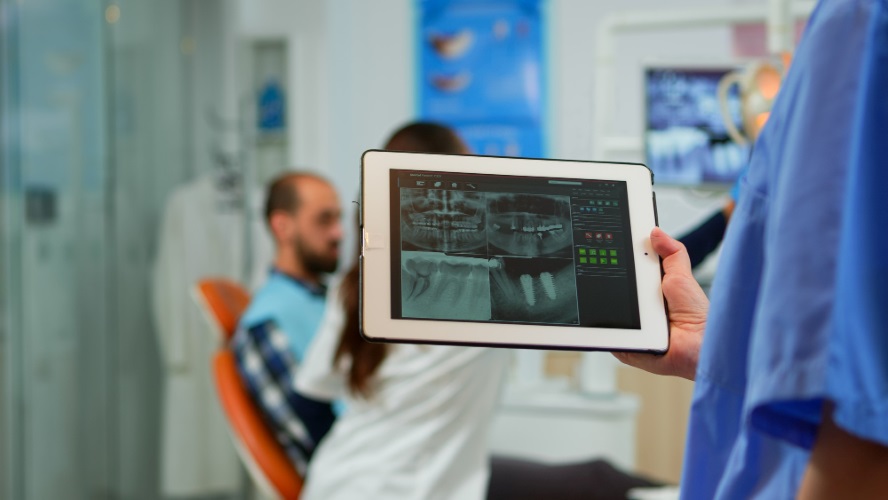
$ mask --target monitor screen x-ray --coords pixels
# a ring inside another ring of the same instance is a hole
[[[735,68],[725,67],[650,67],[645,69],[646,117],[645,146],[647,164],[654,173],[658,183],[689,185],[733,183],[748,161],[749,147],[736,144],[728,136],[720,108],[718,89],[720,80]],[[740,98],[735,85],[728,93],[728,106],[738,128],[742,128],[740,113]]]
[[[384,315],[385,332],[365,331],[371,338],[407,328],[408,324],[422,329],[407,338],[413,341],[521,345],[508,332],[521,333],[540,326],[534,345],[548,345],[553,332],[599,331],[622,332],[629,338],[642,329],[642,311],[651,307],[649,294],[640,304],[638,262],[645,268],[646,286],[658,288],[659,265],[643,247],[654,220],[649,171],[640,165],[624,166],[624,170],[647,176],[646,203],[637,209],[650,215],[650,227],[632,223],[631,181],[624,176],[605,175],[593,178],[564,177],[551,167],[558,163],[562,172],[582,173],[582,162],[547,162],[543,160],[501,160],[541,162],[537,175],[522,175],[519,169],[483,169],[492,158],[450,156],[457,163],[476,158],[457,172],[425,167],[419,157],[440,157],[446,155],[414,155],[414,168],[392,168],[385,171],[386,197],[381,199],[366,190],[368,172],[365,166],[364,223],[371,243],[386,237],[384,255],[374,259],[371,246],[365,246],[365,313]],[[388,272],[379,275],[383,283],[369,280],[383,259],[388,265]],[[432,326],[451,331],[444,337],[423,338]],[[453,338],[453,332],[478,331],[475,338]],[[506,335],[496,342],[483,333],[498,332]],[[621,168],[610,163],[604,172],[619,172]],[[576,348],[598,347],[587,338],[587,345],[569,345]],[[376,306],[366,307],[367,300],[387,309],[383,314]],[[385,213],[379,214],[371,209],[379,203]]]

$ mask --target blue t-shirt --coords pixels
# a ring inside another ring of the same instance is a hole
[[[325,289],[298,280],[273,269],[267,282],[255,295],[240,321],[239,328],[248,329],[270,321],[284,332],[295,355],[297,362],[302,362],[309,346],[319,326],[324,313],[325,301]]]
[[[888,119],[885,76],[888,28],[886,0],[824,0],[815,10],[768,122],[758,139],[725,240],[720,265],[712,288],[710,313],[697,371],[682,483],[682,498],[795,498],[818,428],[824,399],[836,403],[834,418],[847,432],[888,445],[888,319],[883,309],[888,300],[888,271],[878,250],[886,248],[886,199],[878,194],[886,185],[884,136]]]

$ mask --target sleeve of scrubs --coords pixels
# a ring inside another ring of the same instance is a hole
[[[327,400],[335,400],[345,395],[346,391],[345,373],[335,365],[335,356],[340,340],[345,321],[344,307],[340,298],[339,287],[331,287],[328,293],[327,306],[320,326],[315,337],[309,347],[305,358],[297,375],[296,386],[298,391],[314,399]]]
[[[862,181],[868,190],[884,187],[885,174],[861,161],[860,149],[868,139],[861,129],[861,119],[886,105],[884,96],[870,96],[871,102],[861,104],[869,86],[877,85],[869,60],[884,52],[884,0],[820,3],[821,15],[811,25],[788,78],[768,126],[769,172],[757,171],[755,175],[769,175],[770,203],[766,235],[765,271],[754,326],[756,334],[750,346],[747,402],[752,426],[767,434],[805,448],[811,448],[818,429],[823,400],[830,399],[837,403],[836,421],[852,433],[886,438],[886,388],[888,356],[884,312],[884,273],[878,278],[875,272],[879,259],[873,250],[879,243],[862,237],[880,238],[884,249],[885,208],[858,193]],[[874,279],[881,279],[881,299],[872,294]]]
[[[858,167],[852,164],[852,151],[858,138],[854,133],[858,102],[865,80],[863,58],[872,45],[870,29],[878,0],[855,0],[839,2],[821,2],[811,19],[770,118],[756,146],[767,156],[766,168],[750,168],[747,178],[750,184],[766,186],[768,198],[763,271],[748,357],[748,375],[745,404],[752,426],[761,432],[804,448],[812,447],[819,425],[822,402],[827,396],[829,352],[835,340],[834,316],[836,302],[844,292],[838,289],[838,268],[845,258],[840,248],[849,174]]]
[[[888,100],[884,91],[888,88],[888,1],[882,0],[876,7],[870,29],[871,46],[864,60],[864,81],[857,106],[856,142],[852,148],[852,169],[849,176],[840,246],[834,324],[835,331],[831,340],[827,382],[828,396],[835,404],[833,419],[844,431],[888,447],[888,257],[885,252],[888,247],[888,205],[885,194],[888,183],[888,142],[885,135],[888,130]]]

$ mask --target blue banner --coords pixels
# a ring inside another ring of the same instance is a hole
[[[419,56],[419,114],[424,119],[442,122],[455,127],[476,153],[511,156],[542,156],[544,151],[542,138],[545,95],[543,63],[543,25],[540,0],[420,0]]]

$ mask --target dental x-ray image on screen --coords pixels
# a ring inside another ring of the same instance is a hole
[[[470,253],[478,251],[483,253],[487,244],[487,235],[485,229],[486,208],[482,193],[478,193],[444,189],[402,189],[400,195],[402,250],[423,250],[454,253]],[[432,187],[444,188],[441,181],[429,182]]]
[[[485,321],[491,319],[491,293],[487,259],[448,255],[434,252],[402,252],[401,280],[402,314],[414,318],[476,320]]]
[[[536,324],[597,326],[612,328],[638,328],[638,311],[625,182],[557,180],[498,175],[454,174],[405,170],[392,173],[391,209],[392,247],[392,318]],[[579,308],[581,303],[593,303],[594,307]]]
[[[748,161],[749,148],[733,142],[728,135],[723,119],[718,94],[719,81],[734,68],[676,68],[647,68],[645,75],[646,107],[646,122],[645,143],[647,164],[654,173],[658,182],[691,185],[714,183],[733,183]],[[728,107],[738,128],[742,128],[740,113],[740,98],[735,85],[727,94]]]
[[[570,196],[563,196],[511,193],[488,193],[488,232],[489,250],[491,254],[534,257],[539,256],[553,256],[571,257],[572,234],[570,230]]]
[[[555,324],[578,324],[579,320],[574,262],[572,259],[537,259],[496,257],[490,260],[490,294],[492,303],[491,316],[494,320]]]

